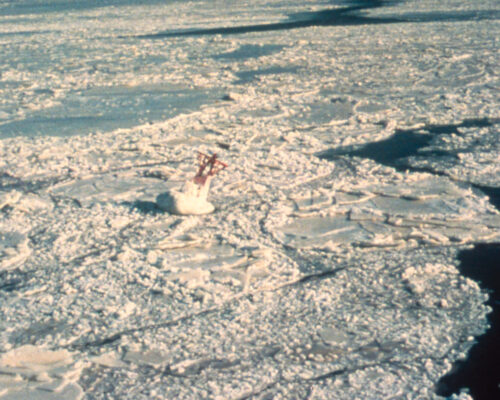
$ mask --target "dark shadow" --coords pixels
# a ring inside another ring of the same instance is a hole
[[[25,281],[19,278],[14,278],[12,279],[3,281],[0,285],[0,291],[10,292],[18,290],[26,286]]]
[[[456,363],[450,373],[441,378],[438,383],[436,393],[441,396],[450,396],[457,393],[463,388],[469,388],[470,394],[474,400],[500,400],[500,264],[500,242],[492,244],[478,244],[471,250],[464,250],[459,255],[460,264],[459,269],[463,275],[478,282],[483,290],[488,290],[490,298],[487,304],[494,310],[487,316],[491,327],[486,333],[477,338],[477,342],[471,349],[466,360]]]
[[[21,271],[17,268],[6,271],[0,271],[0,291],[7,292],[13,292],[28,287],[28,282],[30,278],[30,274],[25,271]]]
[[[298,282],[293,283],[293,285],[298,285],[308,283],[315,281],[320,281],[326,279],[331,278],[335,276],[340,272],[346,269],[346,267],[341,267],[329,270],[311,274],[304,276],[297,281]]]
[[[364,12],[371,9],[395,5],[402,1],[392,0],[376,0],[372,1],[364,0],[339,2],[347,5],[314,12],[304,12],[289,15],[288,20],[276,23],[197,29],[176,30],[164,31],[150,34],[134,36],[143,39],[156,39],[172,37],[214,35],[230,35],[257,32],[277,31],[312,27],[331,26],[345,26],[402,23],[453,22],[457,22],[475,20],[500,19],[500,10],[460,11],[417,13],[409,13],[401,15],[372,16]],[[339,5],[338,1],[333,3]]]
[[[142,213],[153,214],[163,214],[164,212],[165,211],[161,210],[155,202],[147,201],[142,201],[136,200],[138,201],[130,202],[123,202],[122,204],[131,208],[137,210]]]
[[[19,186],[22,181],[21,180],[21,179],[14,176],[8,172],[4,171],[0,171],[0,190],[11,190],[11,188]]]
[[[138,36],[139,38],[148,39],[153,39],[171,37],[192,36],[226,34],[242,34],[254,32],[261,32],[286,30],[319,26],[352,25],[389,23],[404,22],[398,18],[381,18],[365,16],[358,13],[362,10],[379,7],[383,6],[386,2],[382,1],[377,1],[369,2],[365,1],[358,5],[324,10],[317,12],[307,12],[291,15],[288,20],[282,22],[266,24],[224,27],[201,29],[170,31],[158,32],[159,33]]]

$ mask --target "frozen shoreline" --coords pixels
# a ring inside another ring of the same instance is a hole
[[[303,2],[257,2],[252,10],[231,4],[221,13],[203,1],[195,7],[181,3],[75,9],[28,15],[0,15],[0,39],[10,60],[0,75],[0,238],[0,382],[0,399],[19,399],[37,395],[47,399],[290,398],[292,394],[312,398],[439,398],[434,387],[456,361],[463,358],[488,325],[487,292],[458,272],[459,254],[477,244],[500,241],[500,213],[476,187],[500,187],[497,75],[498,22],[494,19],[323,27],[149,40],[133,38],[164,31],[166,23],[178,30],[281,23],[292,13],[306,12]],[[217,152],[231,166],[214,180],[209,196],[216,212],[200,216],[176,216],[160,211],[153,202],[161,192],[177,189],[195,174],[195,151]],[[73,128],[58,117],[83,115],[85,110],[111,117],[113,125],[97,123],[83,135],[66,136]],[[417,147],[396,161],[385,162],[379,146],[389,143],[401,132],[418,139]],[[442,6],[460,15],[494,8],[495,2],[424,2],[419,12],[436,13]],[[369,11],[370,15],[411,15],[416,5],[411,2]],[[175,105],[166,88],[184,88],[194,100]],[[50,131],[30,134],[31,122],[40,116],[52,121]],[[147,112],[149,104],[164,104],[167,114]],[[310,1],[307,12],[318,13],[325,7]],[[11,137],[15,123],[28,135]],[[317,157],[333,150],[333,159]]]

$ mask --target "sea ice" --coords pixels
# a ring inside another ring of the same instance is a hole
[[[500,214],[476,185],[499,187],[498,84],[498,20],[474,17],[498,8],[497,1],[426,0],[389,3],[392,7],[349,8],[348,25],[337,15],[344,6],[315,1],[228,1],[173,2],[114,0],[96,8],[92,2],[11,1],[0,4],[2,63],[0,78],[0,377],[0,400],[33,398],[54,400],[82,398],[128,400],[262,398],[414,398],[437,399],[435,385],[470,348],[488,326],[487,292],[458,273],[459,252],[476,244],[500,240]],[[191,181],[192,149],[219,150],[232,166],[231,172],[212,182],[212,194]],[[404,139],[400,132],[414,132],[421,147],[406,149]],[[441,11],[471,17],[439,21]],[[391,164],[394,149],[405,160]],[[330,161],[317,156],[333,150]],[[168,25],[170,38],[160,36]],[[459,14],[476,8],[479,14]]]

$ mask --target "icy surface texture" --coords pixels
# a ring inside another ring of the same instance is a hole
[[[498,109],[498,6],[496,1],[412,1],[366,10],[346,24],[332,12],[344,6],[313,1],[197,2],[140,2],[108,0],[100,8],[83,2],[60,2],[50,7],[33,0],[3,2],[0,8],[2,59],[0,82],[0,369],[0,400],[25,398],[56,399],[150,399],[435,398],[435,384],[468,350],[487,326],[487,296],[476,283],[458,274],[457,252],[478,242],[500,241],[500,215],[485,195],[470,184],[500,187]],[[161,209],[158,195],[177,192],[196,170],[195,151],[217,152],[230,166],[212,182],[210,197],[215,213],[179,217]],[[325,152],[382,141],[403,130],[433,136],[426,149],[404,160],[408,171],[378,161],[376,156],[347,154],[328,159],[317,156]],[[441,135],[428,128],[446,125],[458,130]],[[463,124],[474,118],[492,122],[484,127]]]

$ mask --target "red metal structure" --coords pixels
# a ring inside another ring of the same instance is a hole
[[[223,163],[217,159],[217,155],[215,152],[212,156],[199,152],[197,157],[199,165],[199,168],[197,173],[193,179],[194,182],[200,186],[204,186],[208,178],[213,176],[227,167],[227,164]]]

